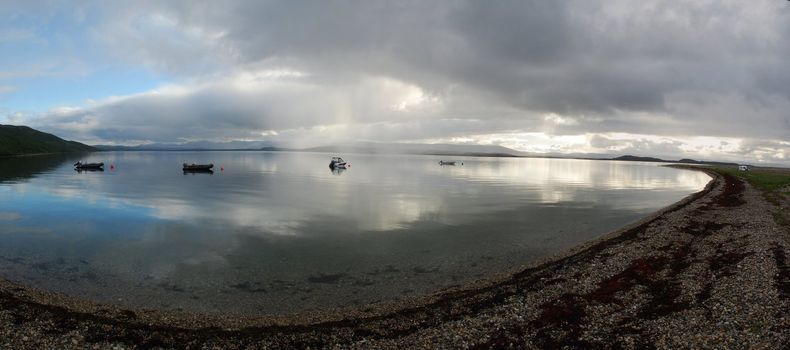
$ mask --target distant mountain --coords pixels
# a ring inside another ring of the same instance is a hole
[[[667,160],[651,157],[628,155],[619,156],[614,158],[609,154],[579,153],[564,154],[560,153],[534,153],[522,152],[498,145],[439,144],[393,143],[361,142],[297,149],[293,148],[281,148],[268,141],[240,141],[222,142],[197,141],[184,143],[157,143],[133,146],[122,146],[100,145],[94,146],[100,150],[109,151],[197,151],[220,150],[269,151],[312,152],[322,152],[340,154],[349,153],[372,154],[413,154],[450,156],[516,157],[549,158],[628,161],[704,164],[717,165],[735,165],[735,163],[700,161],[689,159],[682,159],[678,161]]]
[[[686,158],[675,161],[676,160],[667,160],[651,157],[644,157],[628,155],[618,157],[609,159],[609,160],[628,161],[656,162],[673,163],[695,164],[716,165],[722,165],[729,166],[738,165],[738,163],[725,162],[713,161],[700,161]]]
[[[325,146],[302,149],[280,148],[270,142],[264,141],[243,141],[221,142],[198,141],[185,143],[157,143],[133,146],[96,145],[99,150],[112,151],[158,151],[247,150],[276,151],[296,151],[342,153],[385,154],[423,154],[461,156],[479,156],[512,157],[523,156],[527,154],[501,146],[485,145],[422,144],[386,143],[364,142]]]
[[[100,150],[111,151],[185,151],[208,150],[257,150],[274,147],[271,142],[263,141],[238,141],[222,142],[200,141],[180,143],[156,143],[133,146],[97,145],[95,147]]]
[[[64,140],[54,135],[36,130],[26,126],[0,125],[0,154],[5,156],[12,155],[55,153],[65,153],[86,152],[95,151],[95,148],[78,142]]]
[[[360,143],[326,146],[304,149],[304,151],[339,153],[359,153],[382,154],[414,154],[437,155],[460,156],[482,156],[505,157],[517,157],[526,155],[521,152],[505,147],[493,145],[469,145],[447,144],[422,144],[388,143],[360,142]]]
[[[696,160],[686,158],[678,160],[678,163],[695,164],[703,163],[701,162]]]
[[[666,161],[658,158],[650,157],[644,157],[628,155],[623,155],[625,156],[615,157],[617,158],[612,158],[612,160],[625,161],[632,161],[651,162],[668,162]]]

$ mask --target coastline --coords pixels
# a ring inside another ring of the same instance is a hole
[[[0,154],[0,158],[16,158],[37,157],[42,156],[65,155],[82,155],[90,153],[103,152],[98,150],[94,150],[90,151],[68,152],[58,152],[36,153],[30,153],[8,154]]]
[[[14,348],[116,346],[123,348],[146,347],[183,348],[220,346],[228,348],[243,347],[432,347],[551,347],[555,346],[590,347],[621,345],[628,347],[651,344],[658,347],[683,345],[661,340],[673,332],[650,331],[655,325],[643,327],[644,321],[662,321],[706,308],[706,301],[715,300],[718,279],[736,276],[742,262],[757,256],[722,247],[765,243],[765,234],[783,231],[781,227],[761,228],[763,235],[755,242],[717,240],[719,234],[738,237],[745,227],[724,218],[735,208],[750,211],[749,217],[766,210],[758,192],[743,181],[700,168],[690,168],[708,173],[713,178],[704,189],[627,226],[571,249],[510,272],[432,295],[363,307],[289,315],[251,317],[148,310],[129,310],[77,299],[0,280],[0,347]],[[790,246],[786,233],[780,242],[760,252],[773,256],[777,263],[773,276],[787,274],[786,257]],[[789,339],[790,321],[785,316],[771,332],[781,335],[746,345],[766,346]],[[778,281],[774,312],[787,316],[789,291],[782,292],[783,281]],[[709,342],[691,342],[692,345],[738,345],[715,337]],[[687,276],[715,278],[714,282],[698,286]],[[637,310],[634,316],[618,317],[632,309]],[[619,319],[614,326],[607,319]],[[761,219],[762,226],[771,224]]]

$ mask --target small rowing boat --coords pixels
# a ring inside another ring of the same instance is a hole
[[[104,165],[104,163],[103,162],[97,163],[86,163],[78,162],[74,164],[75,169],[81,170],[98,169],[102,169]]]
[[[196,164],[192,163],[192,164],[183,163],[183,171],[209,171],[213,168],[213,164]]]

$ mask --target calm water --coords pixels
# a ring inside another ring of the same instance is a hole
[[[71,156],[0,159],[0,276],[73,295],[137,307],[252,313],[278,313],[349,306],[432,292],[522,265],[589,240],[639,218],[703,188],[709,179],[705,174],[638,163],[547,159],[463,158],[464,166],[438,166],[438,156],[343,155],[353,166],[339,173],[328,170],[329,154],[242,152],[120,152],[91,154],[78,159]],[[211,162],[225,169],[211,174],[183,174],[179,166],[184,162]],[[116,166],[103,172],[76,172],[71,165],[78,160],[99,161]]]

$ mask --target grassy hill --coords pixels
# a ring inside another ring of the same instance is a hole
[[[97,150],[95,148],[78,142],[64,140],[54,135],[38,131],[34,129],[24,126],[0,125],[0,156],[29,154],[58,153],[88,152]]]

